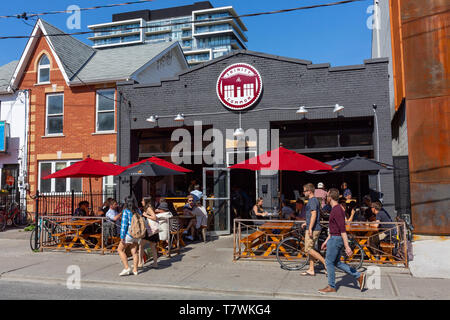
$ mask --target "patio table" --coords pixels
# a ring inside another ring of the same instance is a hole
[[[264,253],[263,256],[266,257],[268,256],[276,249],[277,245],[284,237],[294,226],[294,222],[283,222],[269,221],[258,227],[260,229],[265,232],[266,236],[272,241],[267,241],[267,243],[271,243],[270,245]],[[280,234],[275,234],[270,231],[274,229],[280,230]]]
[[[90,225],[94,224],[95,223],[101,223],[101,220],[93,219],[76,219],[78,220],[69,221],[61,223],[60,225],[66,227],[73,232],[74,232],[74,236],[72,240],[69,244],[64,244],[66,251],[70,251],[70,250],[76,243],[79,240],[87,251],[91,253],[91,249],[84,238],[82,236],[83,231]]]
[[[346,225],[346,231],[354,236],[355,240],[360,244],[364,252],[368,258],[372,261],[377,261],[373,255],[368,248],[368,239],[379,231],[379,229],[375,227],[368,225],[354,224]],[[360,248],[355,248],[355,251],[353,252],[354,256]]]

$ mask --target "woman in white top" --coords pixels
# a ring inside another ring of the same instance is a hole
[[[139,262],[138,267],[142,269],[144,262],[143,256],[144,258],[143,242],[147,240],[150,244],[150,247],[152,252],[153,260],[153,268],[158,268],[157,258],[158,256],[157,248],[157,244],[159,241],[159,232],[152,233],[148,219],[153,221],[157,221],[157,217],[153,208],[150,197],[146,197],[142,199],[143,210],[142,214],[145,218],[145,224],[147,232],[145,236],[140,243],[139,248]]]
[[[207,226],[208,214],[206,210],[203,206],[201,202],[202,201],[197,201],[196,206],[193,210],[192,213],[196,218],[196,224],[195,228],[198,230],[201,229],[203,240],[205,243],[206,241],[206,232]]]

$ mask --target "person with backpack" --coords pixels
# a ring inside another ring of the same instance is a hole
[[[118,274],[121,276],[130,275],[132,271],[134,275],[138,275],[138,263],[139,259],[138,252],[138,246],[140,241],[145,235],[146,230],[143,218],[139,214],[132,198],[128,197],[125,201],[125,206],[122,212],[122,216],[120,236],[121,240],[118,249],[119,256],[124,267],[124,269]],[[133,272],[129,266],[126,252],[125,252],[128,247],[130,247],[133,260]]]

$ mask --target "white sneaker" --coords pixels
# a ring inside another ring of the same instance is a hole
[[[134,275],[138,275],[138,271],[136,272],[133,271],[133,273]]]
[[[123,269],[121,273],[119,273],[119,276],[123,276],[130,275],[131,273],[131,268],[127,268],[129,269]]]

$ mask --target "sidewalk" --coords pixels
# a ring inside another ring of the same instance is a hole
[[[180,255],[174,255],[171,259],[163,257],[159,260],[159,269],[146,268],[137,276],[118,277],[118,273],[122,270],[118,255],[107,255],[79,253],[53,252],[33,253],[29,247],[29,233],[11,230],[0,233],[0,280],[21,281],[39,281],[57,283],[65,286],[68,275],[66,271],[69,265],[78,265],[81,269],[81,286],[86,285],[143,287],[149,286],[170,289],[239,294],[246,295],[255,295],[270,299],[315,299],[324,297],[318,294],[317,290],[326,286],[328,281],[322,272],[315,277],[301,277],[299,273],[282,270],[276,261],[251,261],[245,260],[232,261],[233,243],[233,236],[221,237],[207,243],[196,243],[188,245]],[[328,296],[331,299],[450,299],[450,280],[413,278],[408,269],[396,267],[381,267],[381,288],[360,292],[351,278],[337,271],[336,276],[339,293]]]

